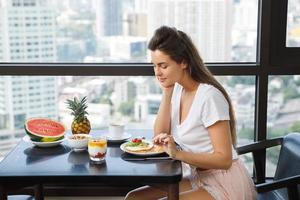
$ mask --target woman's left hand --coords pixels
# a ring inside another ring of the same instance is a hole
[[[172,136],[172,135],[165,133],[161,133],[157,135],[153,138],[153,141],[155,144],[162,145],[162,146],[164,149],[164,150],[170,157],[175,159],[176,158],[177,150],[176,145]]]

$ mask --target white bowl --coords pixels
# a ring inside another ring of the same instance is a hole
[[[74,150],[77,151],[84,150],[86,149],[88,145],[89,135],[85,134],[75,134],[71,135],[67,137],[68,145],[69,146]]]

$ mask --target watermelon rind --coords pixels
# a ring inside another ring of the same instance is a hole
[[[39,142],[53,142],[64,139],[64,135],[66,130],[64,125],[61,123],[57,121],[51,119],[43,118],[31,118],[27,120],[26,121],[24,127],[27,134],[30,138],[32,141]],[[54,136],[44,136],[39,133],[36,133],[30,130],[29,129],[28,124],[33,120],[43,120],[50,121],[56,123],[60,125],[64,128],[62,132],[60,133],[58,133]]]
[[[62,137],[54,137],[56,138],[53,137],[49,138],[51,137],[36,138],[29,138],[33,141],[38,142],[53,142],[58,141],[64,139],[64,136],[60,136]]]

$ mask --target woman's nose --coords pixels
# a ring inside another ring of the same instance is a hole
[[[160,71],[159,67],[155,67],[154,72],[156,76],[161,75],[161,69]]]

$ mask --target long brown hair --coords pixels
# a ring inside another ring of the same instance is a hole
[[[202,59],[197,49],[188,35],[181,31],[167,26],[162,26],[156,30],[148,45],[148,49],[152,51],[159,50],[167,54],[173,60],[177,63],[187,62],[189,73],[192,78],[193,79],[198,82],[205,83],[212,85],[222,92],[227,101],[229,105],[230,125],[232,145],[236,146],[236,136],[235,117],[233,107],[230,99],[228,94],[222,85],[215,79],[213,75],[204,64]]]

